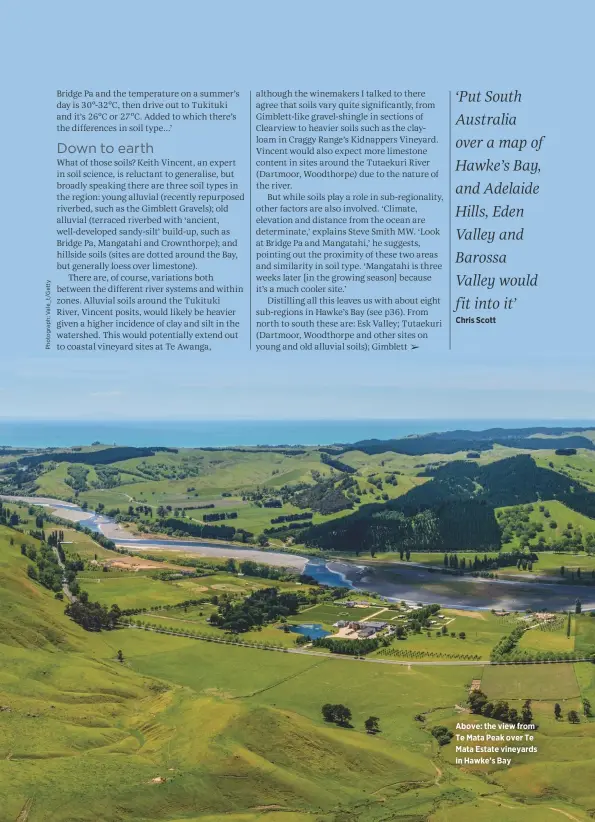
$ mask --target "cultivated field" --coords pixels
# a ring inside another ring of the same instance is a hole
[[[554,664],[546,666],[537,665],[511,666],[486,666],[482,679],[481,688],[491,699],[516,699],[521,700],[530,699],[542,701],[547,700],[565,700],[579,696],[580,691],[575,672],[575,666],[568,664]]]

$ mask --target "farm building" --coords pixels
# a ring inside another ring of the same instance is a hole
[[[355,630],[360,630],[366,628],[372,628],[377,631],[381,630],[389,624],[385,621],[349,621],[349,627]]]
[[[361,638],[370,638],[383,629],[389,624],[383,621],[382,622],[366,621],[353,621],[349,623],[349,627],[353,630],[358,631],[358,636]]]

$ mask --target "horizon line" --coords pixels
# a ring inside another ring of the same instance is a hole
[[[550,422],[584,422],[595,425],[595,418],[588,421],[584,418],[564,417],[537,417],[537,415],[528,416],[508,417],[503,416],[493,417],[476,417],[446,416],[442,417],[432,416],[398,417],[240,417],[218,418],[148,418],[138,417],[105,419],[93,418],[80,418],[58,417],[52,418],[32,417],[22,418],[0,417],[0,424],[9,423],[23,424],[36,423],[79,423],[83,424],[94,423],[105,425],[128,423],[188,423],[193,424],[209,422],[220,424],[239,422],[295,422],[299,423],[310,422],[396,422],[435,421],[440,422],[455,421],[476,422],[495,421],[533,421],[540,419]]]

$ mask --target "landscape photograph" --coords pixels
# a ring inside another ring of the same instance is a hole
[[[0,816],[2,822],[385,822],[445,822],[590,820],[595,810],[595,793],[589,775],[595,726],[595,427],[557,424],[455,428],[407,434],[385,422],[379,438],[302,444],[299,433],[280,444],[156,445],[139,433],[122,442],[88,441],[74,428],[61,445],[15,442],[0,447]],[[491,722],[498,731],[479,758],[472,731]]]

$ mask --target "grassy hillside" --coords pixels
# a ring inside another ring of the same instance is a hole
[[[300,821],[316,810],[326,818],[338,805],[368,804],[368,793],[390,783],[432,785],[434,768],[426,758],[413,751],[402,751],[388,741],[324,725],[319,718],[319,684],[312,682],[314,703],[306,713],[252,697],[317,667],[318,660],[246,650],[247,656],[221,653],[204,643],[176,646],[174,640],[127,630],[98,634],[86,634],[64,617],[62,604],[26,577],[26,563],[10,530],[0,528],[2,669],[0,673],[0,776],[5,797],[0,813],[0,820],[87,822],[125,820],[228,819],[257,820],[268,809],[267,819]],[[163,651],[177,661],[171,672],[161,658]],[[124,649],[124,664],[115,661],[116,651]],[[153,661],[148,672],[145,651]]]
[[[129,629],[87,634],[63,615],[64,604],[27,577],[28,560],[20,554],[21,533],[0,526],[0,781],[2,788],[0,822],[288,822],[385,822],[389,820],[446,822],[484,819],[500,805],[499,819],[513,819],[522,799],[525,820],[558,819],[562,810],[583,821],[593,799],[580,770],[594,742],[595,724],[585,719],[578,727],[551,719],[553,699],[578,708],[580,695],[595,699],[595,667],[586,665],[551,666],[555,676],[545,677],[543,667],[519,668],[400,666],[226,646]],[[460,717],[472,679],[506,699],[535,698],[544,754],[506,770],[461,769],[454,765],[454,745],[440,748],[427,729],[438,723],[453,726]],[[474,641],[499,636],[500,624],[490,614],[474,628],[473,616],[447,612]],[[340,702],[352,708],[352,728],[343,728],[323,722],[319,708],[326,702]],[[576,619],[575,639],[589,646],[595,621],[585,616]],[[381,734],[366,735],[362,724],[369,715],[380,716]],[[125,573],[109,580],[136,578]]]
[[[572,550],[575,538],[582,537],[583,547],[590,545],[589,535],[595,535],[595,520],[574,510],[559,500],[551,499],[543,499],[539,503],[498,509],[497,514],[501,524],[505,525],[507,520],[511,523],[507,529],[510,540],[502,540],[506,549],[528,545],[535,548],[541,540],[548,546],[557,546],[563,550]],[[523,538],[530,529],[526,526],[535,526],[529,539]],[[595,547],[595,539],[592,546]]]
[[[550,452],[536,453],[535,458],[537,463],[543,467],[549,467],[569,477],[577,480],[590,488],[595,489],[595,452],[588,450],[579,449],[575,455],[558,455]]]
[[[358,553],[393,551],[403,544],[414,549],[487,551],[500,548],[500,534],[493,510],[549,500],[572,510],[581,520],[582,529],[595,533],[595,447],[590,431],[581,429],[529,428],[443,432],[398,440],[364,441],[346,446],[164,449],[96,446],[8,455],[0,466],[0,491],[64,498],[119,517],[132,531],[248,542],[267,541],[276,546],[306,545],[306,549]],[[564,537],[565,525],[557,532],[542,530],[551,542]],[[408,521],[399,523],[398,512]]]
[[[431,480],[414,488],[399,498],[362,506],[357,510],[337,520],[312,526],[306,530],[303,537],[307,546],[323,550],[339,550],[344,553],[375,553],[402,548],[455,551],[459,550],[480,551],[498,550],[507,538],[500,523],[504,522],[503,512],[497,522],[496,511],[501,508],[528,505],[551,499],[557,500],[581,515],[595,520],[595,494],[587,487],[552,469],[538,466],[529,454],[518,455],[484,464],[474,460],[455,460],[427,470]]]

